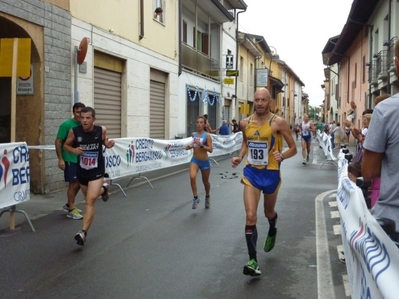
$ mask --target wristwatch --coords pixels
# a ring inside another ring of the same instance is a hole
[[[282,162],[285,158],[284,154],[282,152],[280,155],[280,156]]]

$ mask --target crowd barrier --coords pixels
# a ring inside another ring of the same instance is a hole
[[[353,182],[348,177],[348,162],[345,158],[345,154],[341,151],[338,158],[338,178],[337,201],[341,220],[342,238],[352,298],[377,298],[394,299],[398,298],[399,290],[399,250],[395,244],[384,231],[378,222],[371,214],[366,205],[362,190]]]
[[[108,176],[106,179],[113,185],[117,185],[125,196],[127,196],[122,186],[113,180],[123,178],[131,178],[127,186],[135,179],[145,179],[151,187],[153,187],[151,183],[143,173],[188,163],[191,159],[193,155],[193,150],[186,150],[185,147],[193,143],[193,137],[173,140],[163,140],[140,137],[133,137],[129,138],[119,138],[115,139],[115,146],[110,149],[103,148],[105,160],[105,168]],[[10,212],[10,228],[14,230],[14,212],[24,213],[34,232],[34,229],[27,214],[23,211],[14,209],[16,205],[30,199],[29,154],[29,150],[55,150],[54,145],[46,145],[28,146],[25,142],[19,143],[10,143],[0,144],[0,210],[1,208],[0,217],[5,212]],[[210,158],[215,163],[214,157],[232,153],[240,149],[243,140],[242,132],[229,135],[217,135],[211,134],[213,145],[213,152],[208,154]]]
[[[323,151],[325,158],[320,167],[321,168],[327,163],[333,164],[337,166],[337,159],[334,155],[332,151],[331,136],[330,136],[324,132],[322,132],[319,130],[317,130],[316,135],[316,139],[318,140],[319,144]]]

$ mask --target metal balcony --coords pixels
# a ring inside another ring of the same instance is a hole
[[[375,63],[375,69],[378,81],[379,80],[385,80],[387,77],[387,50],[382,50],[376,54],[373,55],[373,56]]]
[[[388,47],[387,48],[387,55],[386,59],[387,63],[387,68],[386,68],[388,72],[395,70],[394,60],[393,60],[395,56],[395,43],[398,38],[396,35],[395,37],[391,38],[391,40],[384,42],[384,46]]]
[[[376,85],[378,83],[376,67],[376,59],[375,59],[373,60],[372,60],[371,64],[368,69],[369,75],[369,83],[373,85]]]
[[[215,60],[204,54],[198,51],[194,48],[182,42],[182,66],[187,69],[194,72],[213,79],[217,81],[221,81],[220,70],[220,61]]]

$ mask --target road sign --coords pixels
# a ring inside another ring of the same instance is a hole
[[[264,69],[257,69],[257,73],[256,82],[257,87],[266,87],[268,84],[268,71],[270,71],[266,68]]]
[[[230,70],[233,69],[233,55],[226,55],[226,69]]]
[[[31,65],[30,71],[30,75],[26,77],[18,77],[16,81],[17,90],[16,93],[18,95],[32,95],[34,94],[34,90],[33,71],[33,66]]]
[[[226,76],[235,76],[235,77],[239,76],[239,70],[226,70]]]
[[[234,78],[224,78],[224,84],[226,84],[230,85],[234,84]]]

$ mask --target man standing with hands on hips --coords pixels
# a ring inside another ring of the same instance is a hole
[[[276,224],[277,218],[277,213],[275,207],[279,188],[281,184],[280,169],[280,165],[283,160],[294,156],[297,152],[296,145],[287,122],[282,118],[270,112],[270,104],[272,100],[269,92],[265,87],[255,91],[254,100],[255,113],[249,117],[240,121],[240,127],[243,134],[243,140],[241,149],[238,157],[232,157],[232,167],[237,167],[247,154],[246,164],[243,171],[243,177],[241,181],[244,185],[244,203],[246,214],[245,234],[249,257],[248,263],[244,266],[243,273],[246,275],[256,276],[261,274],[257,259],[256,245],[258,236],[256,227],[257,219],[257,210],[260,199],[261,191],[264,195],[264,212],[269,224],[269,231],[264,245],[264,249],[267,253],[274,248],[277,232]],[[283,137],[289,148],[284,152],[282,152],[283,142]]]
[[[85,211],[83,217],[83,225],[82,230],[75,235],[75,239],[78,245],[84,245],[86,239],[87,233],[94,218],[95,212],[95,201],[101,194],[103,201],[107,201],[109,197],[107,187],[103,184],[103,180],[105,172],[105,166],[103,152],[103,145],[107,148],[111,148],[115,145],[115,141],[107,138],[106,127],[94,125],[96,118],[94,109],[90,107],[86,107],[81,110],[81,126],[71,129],[65,142],[64,146],[67,151],[78,155],[77,177],[81,188],[85,196]]]

